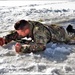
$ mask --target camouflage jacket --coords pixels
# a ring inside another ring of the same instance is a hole
[[[12,41],[13,40],[19,42],[20,41],[21,43],[25,43],[26,44],[26,43],[30,45],[29,48],[28,47],[26,48],[26,52],[27,50],[31,50],[32,52],[36,52],[37,51],[45,49],[46,44],[51,41],[50,40],[51,40],[51,33],[50,33],[50,30],[45,26],[43,24],[35,21],[28,21],[30,25],[30,31],[32,32],[29,35],[27,35],[27,37],[31,37],[33,41],[25,41],[25,40],[22,40],[23,37],[19,36],[18,33],[14,31],[14,32],[11,33],[5,36],[5,42],[6,44]],[[25,52],[25,50],[22,48],[22,52]],[[34,50],[31,50],[33,48]],[[36,46],[34,47],[34,46]],[[35,51],[35,50],[37,50]]]

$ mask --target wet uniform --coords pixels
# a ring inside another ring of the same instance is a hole
[[[19,36],[17,32],[15,31],[5,36],[5,44],[6,44],[12,41],[13,40],[24,44],[28,44],[28,46],[24,47],[22,45],[21,52],[25,53],[32,52],[37,52],[45,50],[46,46],[46,44],[50,42],[50,41],[54,42],[58,42],[56,41],[61,42],[65,41],[65,31],[62,27],[54,25],[48,25],[50,26],[46,25],[43,25],[42,23],[34,21],[28,21],[30,25],[30,31],[31,31],[29,35],[27,35],[27,37],[31,37],[33,39],[30,41],[26,41],[21,39],[25,37],[23,37]]]

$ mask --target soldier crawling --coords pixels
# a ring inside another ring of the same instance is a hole
[[[15,48],[16,52],[18,53],[22,52],[22,53],[37,52],[42,51],[46,49],[46,44],[52,41],[53,42],[65,42],[66,44],[65,32],[64,28],[60,26],[52,25],[47,26],[49,25],[43,25],[43,24],[39,22],[33,21],[19,20],[21,21],[16,22],[14,26],[15,30],[13,33],[7,35],[3,38],[0,38],[0,46],[4,46],[2,45],[7,44],[13,40],[19,43],[16,43]],[[23,40],[21,39],[25,37],[30,37],[33,39],[29,41]]]

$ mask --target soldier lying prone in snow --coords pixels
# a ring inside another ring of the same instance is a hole
[[[18,53],[22,52],[22,53],[37,52],[45,50],[46,46],[46,44],[52,41],[53,42],[59,42],[66,43],[70,40],[69,39],[67,40],[65,33],[66,33],[63,27],[54,25],[48,25],[50,26],[46,25],[43,25],[43,24],[39,22],[33,21],[19,20],[21,21],[16,22],[14,26],[15,30],[15,31],[5,36],[4,38],[0,38],[0,46],[4,46],[2,45],[7,44],[13,40],[19,43],[16,43],[15,48],[16,52]],[[21,39],[25,37],[30,37],[33,39],[29,41],[27,41]]]

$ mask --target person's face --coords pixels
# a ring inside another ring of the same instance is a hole
[[[30,29],[29,25],[27,25],[22,29],[16,30],[19,35],[23,37],[25,37],[30,33]]]

